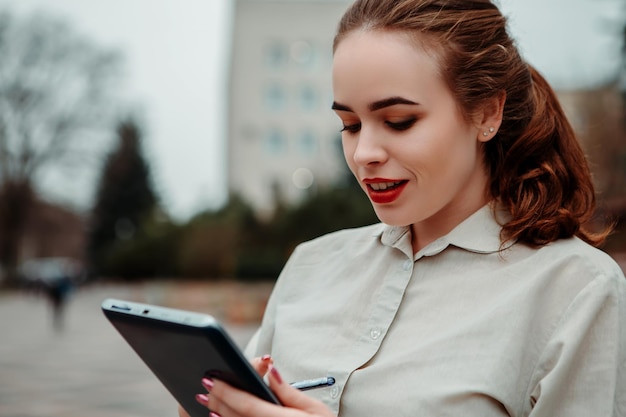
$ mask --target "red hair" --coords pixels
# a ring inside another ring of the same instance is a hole
[[[460,109],[468,120],[485,105],[487,101],[504,93],[506,97],[502,123],[496,136],[484,144],[485,163],[490,176],[489,192],[511,215],[510,221],[503,225],[502,239],[520,241],[534,246],[547,244],[558,239],[576,236],[593,245],[601,245],[610,230],[594,233],[588,227],[595,209],[595,192],[586,158],[573,130],[563,111],[553,90],[542,76],[522,59],[506,28],[506,19],[490,0],[357,0],[346,12],[340,21],[334,43],[334,50],[346,35],[356,30],[398,31],[414,35],[415,40],[436,54],[445,81],[455,96]]]

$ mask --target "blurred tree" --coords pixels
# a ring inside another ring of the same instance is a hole
[[[15,279],[15,269],[20,257],[19,249],[25,223],[44,169],[52,166],[75,170],[85,166],[85,153],[91,150],[97,141],[81,140],[103,126],[108,109],[110,87],[119,74],[119,60],[116,54],[101,49],[86,41],[84,37],[75,33],[61,21],[41,15],[19,20],[6,12],[0,12],[0,54],[2,62],[0,69],[0,266],[4,269],[8,284]]]
[[[141,144],[141,133],[135,121],[130,118],[119,123],[117,131],[118,144],[106,160],[100,179],[89,228],[88,245],[89,263],[93,273],[100,275],[124,275],[124,271],[119,269],[121,261],[127,262],[127,257],[121,254],[129,250],[129,242],[140,237],[147,224],[159,220],[159,216],[163,216],[158,210],[158,199],[153,189],[149,166],[142,155]],[[134,267],[131,276],[142,272]]]
[[[260,226],[250,205],[237,194],[231,194],[227,205],[215,212],[203,212],[194,217],[186,226],[181,238],[179,255],[181,272],[183,276],[198,278],[231,278],[236,275],[237,262],[239,255],[248,244],[252,236],[259,234]]]
[[[131,280],[141,280],[151,278],[171,278],[180,276],[180,269],[178,256],[179,252],[179,244],[184,227],[182,227],[158,216],[149,216],[142,223],[140,228],[131,239],[120,240],[107,248],[103,259],[108,276],[118,279]]]
[[[291,209],[281,217],[274,220],[274,227],[281,240],[287,245],[285,249],[290,252],[298,243],[335,231],[347,228],[358,227],[375,223],[379,221],[375,214],[371,204],[354,179],[348,186],[319,190],[300,205]]]
[[[333,187],[319,189],[298,205],[280,205],[280,209],[275,211],[273,217],[265,222],[258,224],[254,228],[250,227],[245,228],[246,237],[241,245],[237,247],[236,277],[247,280],[276,278],[295,247],[300,243],[337,230],[368,225],[378,222],[370,202],[348,170],[346,169],[345,176]]]

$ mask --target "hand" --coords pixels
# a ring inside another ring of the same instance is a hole
[[[217,380],[203,379],[203,384],[210,395],[199,394],[197,398],[200,403],[212,410],[209,417],[335,417],[332,412],[321,402],[310,397],[283,381],[279,373],[273,366],[269,364],[269,387],[276,395],[283,405],[282,407],[260,399],[248,393],[234,388],[223,382]]]
[[[188,413],[181,407],[183,406],[178,405],[178,409],[179,417],[190,417]]]
[[[262,357],[258,357],[251,360],[251,364],[256,371],[263,377],[267,374],[270,366],[273,365],[273,360],[269,355],[265,355]],[[179,405],[178,408],[179,417],[190,417],[188,413]]]

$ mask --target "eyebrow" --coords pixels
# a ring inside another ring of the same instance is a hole
[[[417,105],[418,103],[412,101],[398,96],[393,96],[395,97],[386,98],[372,103],[368,106],[370,111],[376,111],[388,107],[401,104],[408,105]],[[335,102],[333,102],[331,109],[334,110],[353,112],[353,110],[348,106]]]

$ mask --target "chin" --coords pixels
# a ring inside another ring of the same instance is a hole
[[[393,213],[393,210],[385,209],[378,207],[374,206],[374,210],[379,220],[383,223],[390,226],[397,226],[401,227],[404,226],[408,226],[414,223],[414,219],[403,213]]]

